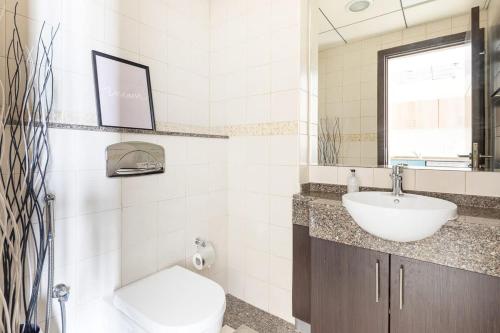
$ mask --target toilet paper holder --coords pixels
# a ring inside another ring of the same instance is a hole
[[[201,238],[197,237],[194,243],[197,247],[197,252],[193,255],[192,260],[193,265],[196,269],[201,271],[206,268],[210,268],[213,263],[214,263],[216,254],[215,255],[215,250],[212,243]]]

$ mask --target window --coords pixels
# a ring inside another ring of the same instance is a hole
[[[461,33],[379,51],[378,80],[378,164],[391,165],[402,163],[418,167],[468,168],[470,162],[472,133],[471,80],[471,44],[466,41],[466,33]]]
[[[470,65],[470,44],[461,44],[392,58],[388,60],[387,71],[388,160],[389,164],[402,163],[419,166],[446,166],[467,167],[469,162],[467,157],[461,157],[469,154],[471,149],[471,102]]]

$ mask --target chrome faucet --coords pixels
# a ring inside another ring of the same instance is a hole
[[[397,164],[392,167],[392,172],[390,176],[392,180],[392,194],[395,196],[401,196],[404,194],[402,188],[402,169],[408,165],[405,164]]]

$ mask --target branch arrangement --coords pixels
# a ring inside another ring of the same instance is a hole
[[[342,135],[341,131],[340,120],[337,116],[332,119],[330,119],[326,116],[320,119],[319,124],[318,151],[318,161],[320,165],[336,165],[340,162],[338,161],[339,155],[342,144]]]
[[[52,66],[53,62],[54,40],[59,27],[48,29],[44,23],[39,34],[37,44],[31,49],[25,48],[17,22],[17,3],[14,14],[14,23],[7,54],[7,85],[2,84],[2,95],[0,134],[0,251],[1,258],[0,303],[1,332],[9,333],[13,332],[30,333],[39,331],[37,313],[41,293],[43,268],[47,253],[47,238],[49,226],[45,216],[46,174],[49,158],[48,130],[47,125],[53,105],[54,86]]]

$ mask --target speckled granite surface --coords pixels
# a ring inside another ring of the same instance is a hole
[[[294,333],[296,332],[293,325],[283,320],[257,308],[227,293],[226,298],[226,311],[224,315],[224,325],[227,325],[231,327],[240,327],[241,325],[245,325],[255,330],[260,333]]]
[[[342,191],[333,189],[329,184],[328,191],[322,192],[304,192],[294,196],[294,206],[293,223],[310,227],[310,235],[314,237],[415,259],[500,277],[500,208],[498,198],[443,194],[431,193],[432,196],[449,199],[459,205],[459,218],[446,224],[434,235],[426,239],[414,242],[403,243],[384,240],[367,233],[356,224],[341,203]],[[317,190],[324,187],[316,187],[312,186],[308,189]]]
[[[80,130],[106,132],[123,133],[145,134],[175,136],[194,137],[207,138],[228,139],[229,137],[225,135],[214,135],[210,134],[190,133],[181,132],[163,131],[156,131],[136,129],[118,128],[98,126],[82,125],[75,124],[53,123],[49,123],[48,126],[49,128],[62,129]]]

